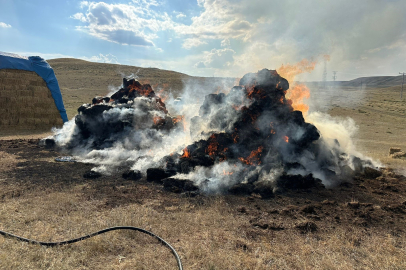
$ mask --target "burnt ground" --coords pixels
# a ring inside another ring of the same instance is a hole
[[[404,235],[406,228],[406,176],[397,175],[390,169],[383,169],[381,176],[371,174],[358,176],[350,183],[345,183],[333,189],[313,189],[287,192],[270,199],[262,199],[257,193],[246,196],[225,195],[224,199],[229,206],[231,215],[245,215],[249,220],[249,224],[245,224],[252,232],[252,237],[271,231],[277,231],[293,229],[303,232],[333,230],[337,227],[355,226],[361,228],[382,230],[393,235]],[[86,179],[82,176],[92,168],[92,164],[87,164],[67,162],[55,162],[54,158],[63,154],[38,145],[38,140],[6,140],[0,141],[0,151],[17,157],[14,164],[0,172],[0,202],[5,203],[12,198],[24,197],[25,195],[39,191],[52,192],[67,190],[75,186],[81,186],[81,201],[97,200],[103,202],[98,207],[102,209],[107,209],[130,204],[142,204],[147,200],[156,199],[160,201],[160,205],[154,205],[155,211],[162,212],[169,207],[173,206],[180,200],[185,200],[193,205],[200,206],[209,204],[213,197],[200,195],[194,197],[190,197],[184,194],[176,194],[165,191],[161,185],[149,182],[144,179],[137,181],[126,180],[121,177],[121,172],[112,172],[112,176],[105,176],[95,179]]]

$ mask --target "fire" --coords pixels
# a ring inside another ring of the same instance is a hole
[[[223,175],[233,175],[233,172],[226,172],[224,169],[223,171]]]
[[[164,102],[168,99],[169,96],[166,91],[165,91],[168,86],[168,84],[163,84],[163,86],[159,91],[157,94],[158,98],[159,96],[163,103]]]
[[[185,132],[186,130],[186,122],[184,116],[181,115],[174,117],[172,120],[174,124],[181,122],[182,122],[184,130]]]
[[[289,137],[288,136],[284,136],[284,140],[287,144],[289,141]]]
[[[153,117],[153,121],[155,125],[156,125],[160,124],[164,122],[164,119],[158,116],[154,116],[156,117]]]
[[[216,135],[214,134],[210,136],[209,141],[210,141],[209,145],[206,150],[206,154],[207,152],[210,156],[214,156],[216,154],[218,147],[219,144],[218,143],[216,139]]]
[[[187,147],[183,149],[183,156],[182,154],[181,158],[190,158],[191,157],[190,152],[187,148]]]
[[[134,81],[133,84],[132,84],[128,86],[130,90],[128,91],[131,92],[135,91],[137,92],[141,95],[144,96],[148,96],[153,94],[154,93],[152,87],[148,84],[141,85],[136,81]]]
[[[252,99],[254,98],[265,99],[266,97],[266,93],[261,89],[255,87],[251,87],[247,89],[248,97],[248,98]]]
[[[236,143],[238,142],[239,135],[238,134],[237,129],[235,129],[236,131],[232,134],[233,142]]]
[[[245,159],[241,157],[238,159],[242,162],[248,165],[260,165],[261,163],[260,159],[259,157],[263,149],[263,146],[260,146],[257,150],[253,150],[249,156]]]
[[[177,117],[173,118],[173,122],[174,124],[179,122],[183,121],[184,117],[185,116],[179,115],[181,116],[175,116]]]
[[[306,99],[310,97],[310,91],[306,86],[302,84],[298,84],[294,82],[295,77],[300,74],[306,72],[311,73],[314,69],[317,62],[311,62],[304,58],[303,60],[294,65],[286,64],[288,65],[282,65],[277,71],[281,76],[288,80],[291,84],[290,89],[287,94],[287,98],[290,100],[289,102],[294,110],[298,110],[303,112],[307,112],[309,108],[308,105],[304,104],[303,101],[306,97]]]
[[[309,108],[309,106],[308,105],[303,103],[303,100],[306,99],[310,98],[310,91],[306,85],[302,84],[295,84],[290,90],[288,94],[289,98],[291,101],[291,106],[292,106],[294,110],[298,110],[303,112],[307,112]]]
[[[294,65],[289,64],[285,65],[283,65],[279,68],[277,70],[278,74],[290,82],[293,82],[296,76],[302,73],[306,72],[311,73],[314,69],[317,62],[311,62],[306,59],[304,59]]]
[[[219,161],[221,162],[227,160],[227,156],[226,155],[228,148],[224,148],[222,152],[218,154],[222,156]]]

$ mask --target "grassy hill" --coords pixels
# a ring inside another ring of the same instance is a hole
[[[382,88],[398,86],[402,85],[403,75],[397,76],[377,76],[365,77],[361,77],[348,81],[327,81],[325,86],[353,87],[357,87]],[[323,83],[321,82],[309,82],[305,84],[321,87]],[[406,84],[406,77],[405,82]]]
[[[402,84],[402,77],[401,75],[399,76],[380,76],[366,77],[362,77],[349,81],[345,82],[341,82],[343,86],[355,86],[364,85],[367,87],[382,87],[380,88],[386,87],[390,87],[400,85]]]

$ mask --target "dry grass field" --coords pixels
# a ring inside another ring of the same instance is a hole
[[[0,229],[25,237],[43,241],[60,241],[80,236],[111,226],[136,226],[152,231],[170,243],[178,252],[186,269],[224,270],[229,269],[406,269],[406,178],[397,173],[406,167],[406,161],[388,159],[388,147],[399,147],[406,150],[405,132],[406,102],[399,99],[399,86],[387,88],[365,88],[360,95],[357,88],[342,88],[327,95],[312,93],[315,99],[330,100],[323,109],[338,117],[352,117],[359,127],[354,142],[361,152],[397,170],[384,169],[382,176],[361,175],[355,178],[352,184],[345,184],[329,190],[322,189],[290,192],[265,200],[254,194],[250,196],[202,196],[190,197],[167,192],[159,185],[142,180],[138,181],[123,180],[119,171],[92,181],[82,177],[92,166],[88,164],[55,162],[54,158],[62,154],[38,145],[38,139],[48,133],[0,134]],[[150,237],[136,232],[111,232],[68,246],[49,248],[31,245],[0,237],[0,269],[176,269],[176,262],[169,250]],[[138,68],[85,62],[80,60],[49,60],[55,69],[70,119],[78,106],[89,101],[96,95],[105,95],[108,91],[107,86],[121,84],[121,73],[136,73]],[[151,85],[169,83],[166,87],[176,93],[180,92],[184,78],[189,79],[187,75],[171,72],[139,69],[138,77],[150,81]],[[210,79],[198,78],[200,82]]]
[[[380,161],[389,166],[400,169],[406,169],[406,161],[388,158],[388,152],[390,147],[399,147],[406,150],[406,98],[400,99],[400,94],[401,86],[392,86],[394,87],[376,88],[367,88],[363,90],[361,95],[356,93],[360,89],[350,88],[341,90],[342,95],[346,97],[343,101],[337,100],[333,101],[329,111],[330,115],[343,118],[349,117],[353,119],[358,127],[358,131],[354,139],[357,149],[364,154]],[[354,101],[346,102],[355,96]]]

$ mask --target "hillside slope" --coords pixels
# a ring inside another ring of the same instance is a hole
[[[355,86],[364,85],[368,87],[388,87],[400,85],[402,84],[402,77],[401,75],[399,76],[380,76],[366,77],[362,77],[349,81],[342,82],[343,87],[344,86]]]

